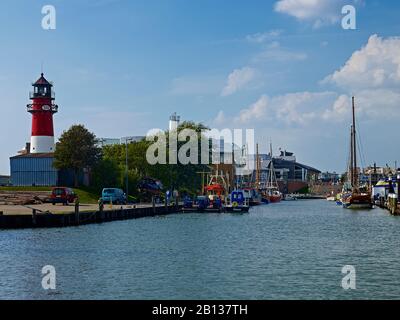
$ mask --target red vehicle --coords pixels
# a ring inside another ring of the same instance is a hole
[[[73,191],[71,188],[60,187],[56,187],[52,189],[52,193],[50,197],[50,202],[54,205],[57,203],[62,203],[63,205],[67,205],[70,203],[74,203],[77,198],[77,196]]]

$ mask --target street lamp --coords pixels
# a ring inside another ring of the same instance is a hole
[[[126,152],[126,157],[125,161],[126,167],[126,189],[127,203],[129,200],[129,177],[128,158],[128,142],[130,142],[134,141],[134,138],[132,137],[127,137],[122,139],[125,140]]]

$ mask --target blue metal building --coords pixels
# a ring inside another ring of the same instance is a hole
[[[54,157],[54,153],[38,154],[32,154],[28,153],[15,156],[10,158],[11,178],[11,184],[14,186],[58,186],[58,170],[53,167]]]

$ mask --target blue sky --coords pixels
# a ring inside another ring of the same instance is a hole
[[[30,116],[26,111],[31,82],[39,77],[42,63],[46,77],[54,82],[59,112],[54,119],[57,137],[72,124],[83,123],[99,137],[119,137],[131,135],[143,135],[152,128],[166,128],[170,114],[176,111],[186,120],[194,120],[218,128],[254,128],[262,150],[267,150],[267,142],[272,138],[276,150],[280,147],[295,152],[299,161],[324,170],[344,171],[347,162],[350,96],[355,93],[359,109],[359,126],[362,137],[365,166],[377,162],[380,166],[400,159],[400,152],[391,141],[397,134],[395,125],[400,121],[400,37],[400,4],[394,1],[352,0],[276,0],[272,1],[176,0],[143,1],[125,0],[69,0],[31,1],[4,1],[0,15],[0,33],[2,44],[0,52],[0,83],[3,100],[2,106],[0,174],[9,173],[9,159],[30,139]],[[341,29],[341,7],[351,3],[357,8],[357,30]],[[43,30],[41,8],[49,3],[57,9],[57,30]]]

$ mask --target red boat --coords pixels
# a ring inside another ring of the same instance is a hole
[[[282,201],[282,193],[278,190],[274,188],[272,188],[268,190],[267,189],[265,197],[269,200],[270,203],[278,203]]]

